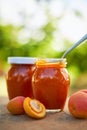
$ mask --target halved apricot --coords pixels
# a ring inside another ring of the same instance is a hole
[[[23,104],[24,109],[26,114],[30,116],[31,117],[39,119],[39,118],[43,118],[46,114],[46,109],[44,105],[42,103],[35,99],[32,99],[28,97],[26,97]]]

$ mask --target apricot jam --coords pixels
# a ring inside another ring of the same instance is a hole
[[[32,85],[31,81],[33,72],[34,72],[35,66],[35,62],[36,58],[32,58],[16,57],[10,57],[9,56],[8,61],[11,65],[11,66],[8,72],[7,77],[7,90],[9,99],[11,99],[17,96],[31,97],[32,99],[33,95],[32,90]]]
[[[65,103],[68,93],[68,91],[70,84],[70,80],[68,72],[66,68],[66,60],[64,59],[59,59],[59,60],[52,62],[37,61],[36,64],[36,69],[33,75],[32,80],[32,86],[34,98],[35,98],[44,104],[47,109],[58,109],[63,110]]]

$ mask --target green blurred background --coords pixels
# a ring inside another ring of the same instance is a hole
[[[49,57],[54,58],[60,58],[66,50],[82,37],[83,35],[87,33],[87,14],[86,16],[87,8],[87,0],[79,0],[75,1],[71,0],[72,1],[66,0],[14,0],[0,0],[0,96],[7,96],[6,84],[6,80],[5,80],[8,70],[10,66],[7,61],[8,56],[40,57],[45,58]],[[71,82],[69,93],[70,94],[78,90],[87,88],[87,41],[84,42],[84,43],[75,49],[68,55],[67,56],[67,68],[70,74]]]

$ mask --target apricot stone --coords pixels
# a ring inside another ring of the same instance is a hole
[[[20,114],[24,114],[23,102],[24,102],[25,97],[22,96],[18,96],[12,99],[8,102],[7,107],[8,111],[12,113],[10,114],[16,114],[16,115]]]
[[[85,90],[81,90],[77,92],[76,92],[70,96],[68,103],[68,107],[70,112],[74,117],[79,118],[87,118],[87,89],[83,89]]]

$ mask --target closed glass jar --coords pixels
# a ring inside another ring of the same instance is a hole
[[[36,58],[18,57],[9,57],[8,59],[8,63],[12,64],[11,65],[9,71],[8,69],[7,79],[6,77],[7,85],[7,90],[9,99],[11,99],[17,96],[21,96],[28,97],[28,96],[32,98],[33,97],[32,88],[32,82],[31,84],[32,75],[35,69],[35,64]]]
[[[38,99],[40,101],[44,104],[47,109],[58,109],[63,110],[65,103],[68,93],[68,91],[70,84],[70,79],[69,74],[66,68],[66,59],[59,59],[55,60],[49,60],[48,62],[48,60],[44,62],[45,61],[37,61],[36,64],[36,68],[32,78],[32,86],[34,98]]]

